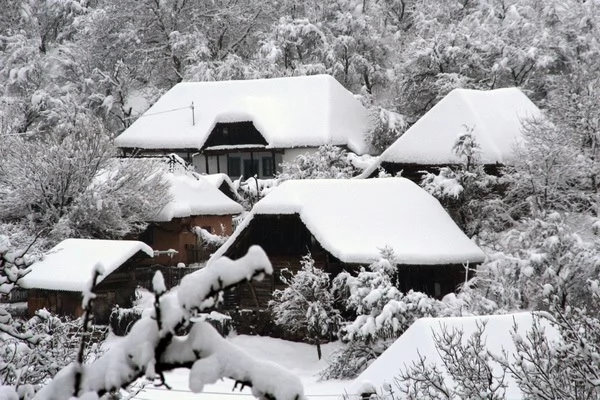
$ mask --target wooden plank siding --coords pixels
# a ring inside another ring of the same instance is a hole
[[[232,232],[232,215],[202,215],[183,218],[174,218],[173,220],[165,222],[154,222],[150,224],[144,232],[137,237],[133,239],[142,241],[150,246],[155,250],[164,251],[171,249],[175,249],[178,253],[171,257],[165,254],[157,256],[151,260],[151,264],[159,264],[169,266],[175,266],[179,263],[187,264],[205,261],[210,257],[210,251],[206,251],[192,231],[193,227],[198,226],[203,228],[214,234],[229,236]]]
[[[394,176],[400,172],[402,177],[406,178],[418,184],[421,183],[423,174],[428,173],[439,173],[440,168],[445,167],[456,167],[456,165],[435,165],[423,164],[401,163],[384,162],[381,163],[381,168],[390,174]],[[497,176],[501,175],[502,164],[486,164],[484,167],[485,172],[490,175]],[[376,169],[370,176],[371,179],[378,175],[378,171]]]

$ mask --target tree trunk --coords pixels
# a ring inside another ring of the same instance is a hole
[[[321,360],[322,356],[321,345],[319,340],[317,340],[316,344],[318,356],[318,359]]]

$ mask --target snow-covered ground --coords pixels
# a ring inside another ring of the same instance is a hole
[[[326,400],[340,398],[340,395],[349,382],[337,380],[319,381],[318,372],[326,367],[326,359],[332,351],[339,347],[339,342],[323,345],[323,359],[318,361],[316,347],[310,345],[266,337],[240,335],[228,339],[234,344],[242,348],[252,356],[274,362],[288,369],[297,375],[303,381],[305,393],[309,399],[321,399]],[[172,391],[161,387],[146,386],[134,399],[139,400],[192,400],[237,399],[253,399],[250,390],[246,388],[241,392],[237,389],[233,391],[234,382],[230,380],[223,380],[211,385],[207,385],[202,393],[196,394],[189,391],[188,386],[188,369],[179,369],[165,374],[167,384],[171,385]]]

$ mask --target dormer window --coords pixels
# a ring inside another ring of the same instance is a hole
[[[257,145],[262,146],[266,146],[267,142],[261,133],[256,128],[252,121],[240,121],[236,122],[217,122],[211,132],[204,145],[204,148],[209,148],[218,146]]]

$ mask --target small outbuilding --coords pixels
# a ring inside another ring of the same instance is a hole
[[[550,343],[559,336],[558,332],[552,327],[548,321],[530,312],[512,314],[481,316],[439,318],[421,318],[414,323],[384,352],[365,370],[349,384],[345,391],[350,396],[361,395],[365,388],[371,388],[381,395],[386,396],[385,386],[391,388],[394,393],[398,393],[397,383],[396,379],[402,371],[419,362],[421,357],[425,358],[428,365],[433,365],[443,374],[442,378],[446,384],[453,386],[452,380],[436,346],[435,337],[440,337],[445,332],[451,333],[455,331],[463,332],[462,340],[463,344],[477,331],[480,326],[484,328],[482,337],[486,350],[500,357],[504,350],[511,361],[514,357],[516,352],[511,333],[515,327],[520,337],[526,337],[526,333],[531,330],[534,323],[534,318],[539,318],[540,325],[544,330]],[[507,399],[521,399],[522,395],[518,385],[509,373],[505,377]],[[492,366],[494,374],[500,374],[500,366],[493,361]]]
[[[201,82],[182,82],[174,86],[115,140],[115,144],[127,155],[161,155],[176,153],[188,163],[193,163],[198,172],[209,174],[224,173],[233,178],[245,177],[272,178],[282,162],[292,161],[300,154],[317,149],[320,145],[330,144],[344,147],[358,154],[368,153],[368,144],[365,138],[368,128],[368,113],[359,101],[334,78],[328,75],[307,76],[233,81]]]
[[[402,170],[402,176],[418,182],[424,170],[433,172],[441,167],[455,165],[460,161],[452,150],[458,135],[471,131],[480,147],[480,161],[490,173],[496,173],[499,166],[509,164],[515,158],[515,148],[523,143],[523,129],[525,121],[541,117],[541,111],[519,88],[513,87],[485,91],[465,89],[454,89],[395,141],[363,175],[367,176],[374,175],[379,167],[394,175]]]
[[[243,212],[243,207],[231,199],[202,176],[196,173],[188,171],[174,171],[163,174],[170,184],[169,189],[171,200],[152,221],[144,232],[140,235],[140,239],[160,252],[152,262],[164,265],[189,264],[208,260],[209,254],[198,236],[197,229],[199,228],[212,235],[227,236],[231,235],[233,230],[232,217]],[[174,249],[177,253],[168,251]]]
[[[104,273],[99,276],[94,292],[96,296],[93,305],[94,323],[107,324],[112,309],[115,305],[131,307],[136,285],[135,268],[146,259],[153,257],[153,250],[147,245],[139,241],[123,240],[66,239],[47,252],[42,259],[33,264],[29,273],[20,280],[20,286],[28,290],[28,311],[31,316],[36,310],[44,308],[59,315],[78,317],[82,315],[82,292],[88,288],[96,267],[100,265]]]
[[[252,244],[260,245],[270,257],[275,269],[273,276],[248,288],[243,287],[226,298],[226,304],[248,308],[265,306],[274,289],[285,287],[279,276],[282,269],[298,270],[300,258],[310,252],[317,266],[334,275],[344,270],[355,271],[361,266],[366,266],[381,258],[381,250],[386,246],[394,251],[399,270],[400,290],[414,289],[438,297],[454,291],[465,279],[465,265],[472,267],[484,260],[484,253],[458,227],[437,200],[413,182],[403,178],[384,178],[380,179],[326,179],[287,181],[275,188],[264,198],[258,202],[229,239],[213,256],[212,260],[224,255],[234,259],[241,257]]]

